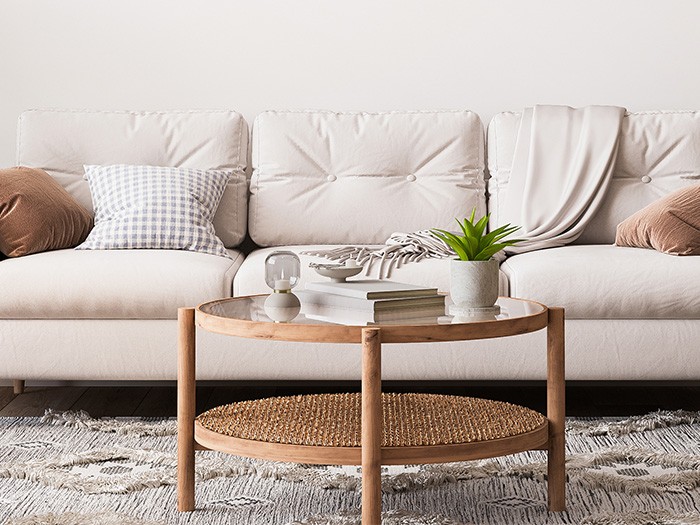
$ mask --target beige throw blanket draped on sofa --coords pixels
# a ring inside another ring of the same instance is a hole
[[[610,106],[589,106],[577,109],[565,106],[542,106],[524,109],[517,138],[512,166],[505,199],[500,208],[499,222],[522,226],[513,236],[526,240],[508,249],[507,253],[512,254],[566,245],[579,237],[587,223],[599,208],[611,179],[617,155],[619,133],[625,108]]]
[[[526,240],[506,252],[512,254],[565,245],[576,239],[597,210],[604,197],[612,176],[617,154],[619,133],[625,108],[610,106],[589,106],[578,109],[565,106],[542,106],[525,108],[520,124],[506,197],[501,207],[498,226],[507,223],[522,226],[513,236]],[[394,266],[426,258],[444,258],[452,255],[444,245],[437,246],[427,230],[413,233],[394,233],[384,247],[370,248],[359,246],[349,246],[326,250],[301,252],[341,262],[353,257],[365,267],[366,275],[370,274],[374,262],[379,261],[377,277],[381,279],[389,277]]]

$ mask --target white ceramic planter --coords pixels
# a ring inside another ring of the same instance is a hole
[[[487,261],[473,261],[451,260],[450,291],[452,300],[458,309],[483,308],[493,307],[498,297],[499,285],[499,265],[497,259],[491,259]]]

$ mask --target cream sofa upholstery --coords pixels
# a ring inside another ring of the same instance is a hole
[[[478,115],[468,111],[427,111],[376,113],[344,113],[301,111],[269,111],[257,116],[253,126],[252,149],[253,168],[250,205],[249,228],[252,239],[260,246],[276,246],[286,244],[382,244],[394,231],[414,231],[432,227],[451,228],[454,224],[454,218],[475,207],[482,214],[485,210],[484,148],[483,127]]]
[[[87,181],[83,177],[85,164],[134,164],[206,169],[228,169],[234,171],[213,221],[216,232],[227,248],[237,247],[243,240],[247,230],[247,182],[245,174],[248,148],[248,127],[241,115],[233,111],[196,110],[167,112],[40,110],[27,110],[20,116],[18,126],[17,160],[19,165],[44,168],[83,205],[92,211],[92,201]]]
[[[219,297],[268,292],[262,278],[264,257],[274,249],[310,250],[351,243],[371,245],[382,242],[391,232],[450,225],[451,218],[488,205],[497,218],[508,177],[519,114],[499,114],[489,126],[487,146],[479,117],[469,111],[376,113],[266,112],[253,125],[250,211],[245,173],[248,144],[247,124],[233,111],[133,112],[29,111],[20,118],[17,162],[45,169],[87,206],[92,205],[82,175],[82,164],[124,163],[234,169],[236,173],[217,212],[215,226],[233,258],[174,251],[56,251],[0,262],[0,378],[36,380],[160,380],[176,378],[176,308]],[[610,246],[616,223],[654,199],[700,177],[700,116],[692,112],[631,114],[625,118],[621,156],[609,200],[578,245],[513,256],[502,265],[501,291],[567,308],[567,378],[582,380],[691,380],[700,378],[699,260],[676,258],[651,251]],[[359,379],[360,351],[352,345],[299,344],[231,338],[199,331],[198,378],[216,380]],[[496,340],[440,344],[386,345],[383,366],[385,379],[422,380],[543,379],[545,373],[544,332]],[[448,288],[448,260],[429,260],[395,269],[393,279]],[[266,247],[240,247],[248,223],[253,240]],[[487,201],[484,159],[487,150],[492,179],[488,182],[491,195]],[[303,256],[303,282],[316,277],[306,265],[314,257]]]
[[[646,319],[652,321],[660,319],[700,319],[700,261],[693,257],[678,257],[661,254],[655,251],[606,245],[574,245],[521,254],[507,259],[500,268],[507,277],[512,296],[536,298],[545,304],[565,304],[567,319]]]
[[[566,307],[567,327],[583,319],[591,329],[585,335],[586,352],[597,349],[587,360],[591,367],[607,365],[610,372],[583,372],[583,377],[593,379],[611,375],[619,379],[700,379],[700,346],[692,340],[700,335],[700,259],[693,257],[675,257],[651,250],[613,246],[617,224],[633,213],[670,192],[700,180],[700,111],[655,111],[627,114],[623,119],[617,160],[612,180],[600,209],[573,245],[516,255],[506,260],[501,269],[508,277],[511,295],[525,297]],[[496,224],[506,194],[520,114],[508,112],[495,116],[488,128],[489,206],[492,213],[492,224]],[[631,350],[629,357],[622,357],[623,348]],[[569,350],[567,358],[578,358]],[[571,349],[570,332],[566,341]],[[635,326],[640,332],[629,331]]]
[[[39,253],[20,258],[3,261],[0,273],[0,318],[31,319],[173,319],[178,306],[201,303],[213,297],[226,297],[231,295],[233,278],[245,258],[240,251],[228,249],[231,259],[204,254],[173,250],[124,250],[82,251],[70,249]]]

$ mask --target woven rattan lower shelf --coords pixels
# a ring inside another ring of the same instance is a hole
[[[214,408],[200,415],[195,424],[196,441],[205,448],[260,458],[309,463],[361,464],[361,395],[356,393],[290,396],[239,402]],[[389,464],[443,462],[497,456],[546,446],[548,437],[547,421],[544,416],[530,409],[508,403],[467,397],[427,394],[400,394],[382,393],[383,422],[382,463]]]

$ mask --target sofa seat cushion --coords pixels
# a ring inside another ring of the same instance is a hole
[[[309,266],[309,262],[332,263],[332,261],[316,256],[303,255],[299,252],[335,248],[342,245],[294,245],[260,249],[248,255],[234,278],[233,288],[234,296],[238,296],[271,293],[264,280],[264,266],[265,258],[271,253],[278,250],[289,250],[299,255],[301,262],[301,281],[295,289],[302,290],[307,282],[318,281],[330,280],[319,275]],[[449,292],[449,259],[424,259],[418,262],[410,262],[398,268],[393,269],[388,279],[399,282],[436,287],[441,292]],[[377,262],[374,262],[369,277],[362,273],[352,279],[366,278],[377,279]],[[507,295],[507,279],[501,272],[500,279],[500,295]]]
[[[565,307],[567,319],[700,319],[700,257],[681,258],[646,249],[603,245],[576,245],[531,252],[514,256],[504,262],[501,269],[508,276],[511,296],[536,300],[550,306]]]
[[[68,249],[35,254],[0,262],[0,318],[9,319],[176,319],[178,307],[193,306],[208,300],[231,296],[233,276],[243,261],[243,254],[234,250],[227,251],[232,259],[187,251],[167,250],[124,250],[80,251]]]

